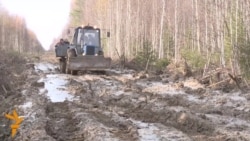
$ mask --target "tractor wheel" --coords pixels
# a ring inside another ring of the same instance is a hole
[[[75,70],[71,70],[71,75],[77,75],[77,72],[79,71]]]
[[[59,68],[61,73],[66,73],[66,60],[64,59],[60,59],[60,68]]]
[[[73,50],[72,49],[67,51],[67,55],[69,59],[70,57],[76,57],[77,55],[76,55],[76,52]],[[68,67],[66,67],[66,72],[67,74],[77,75],[77,70],[70,70]],[[69,66],[67,65],[67,66]]]
[[[68,57],[76,57],[77,56],[75,50],[73,49],[68,49],[67,52]]]

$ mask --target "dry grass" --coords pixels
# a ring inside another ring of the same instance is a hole
[[[6,94],[9,90],[10,91],[20,82],[19,77],[24,71],[25,69],[25,65],[26,61],[22,55],[15,52],[9,52],[1,51],[0,58],[0,95],[2,94]],[[21,81],[23,81],[22,79]]]
[[[0,102],[1,100],[0,114],[2,115],[7,112],[9,112],[12,107],[14,106],[13,101],[20,98],[20,91],[18,91],[18,89],[21,84],[21,83],[25,82],[25,78],[26,76],[24,75],[25,69],[26,60],[23,55],[19,54],[16,52],[8,52],[1,50],[0,57]],[[7,123],[9,121],[2,116],[1,118],[0,116],[0,121],[2,121],[0,124],[0,138],[3,139],[9,136],[9,133],[3,125]]]
[[[48,51],[46,52],[42,55],[40,57],[40,61],[43,61],[48,62],[54,64],[58,64],[59,60],[58,62],[59,58],[58,56],[57,58],[54,51]]]

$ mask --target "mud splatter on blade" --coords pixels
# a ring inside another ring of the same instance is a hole
[[[106,58],[103,56],[80,56],[76,57],[70,57],[68,61],[69,66],[68,66],[70,70],[102,70],[109,69],[111,64],[111,58]]]

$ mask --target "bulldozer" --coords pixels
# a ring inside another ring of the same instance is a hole
[[[61,73],[71,74],[73,75],[77,75],[78,71],[105,71],[109,69],[111,64],[111,58],[109,57],[104,57],[104,53],[102,48],[101,45],[101,30],[98,28],[93,27],[88,25],[89,26],[80,27],[80,26],[74,29],[74,31],[71,42],[64,42],[56,45],[55,48],[56,57],[59,57],[59,68]],[[109,34],[108,32],[107,37]]]

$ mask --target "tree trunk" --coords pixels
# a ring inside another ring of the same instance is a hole
[[[196,25],[196,42],[197,48],[199,53],[201,53],[200,42],[200,37],[199,22],[199,15],[198,11],[199,13],[198,8],[198,0],[195,0],[195,11],[196,15],[195,13]]]
[[[162,0],[162,13],[161,17],[160,30],[160,35],[159,39],[160,37],[159,46],[159,59],[162,59],[164,56],[163,41],[163,30],[164,22],[165,8],[165,0]]]
[[[178,12],[178,0],[176,0],[175,3],[175,57],[174,61],[175,59],[175,64],[177,64],[179,57],[178,41],[178,20],[177,16]]]

